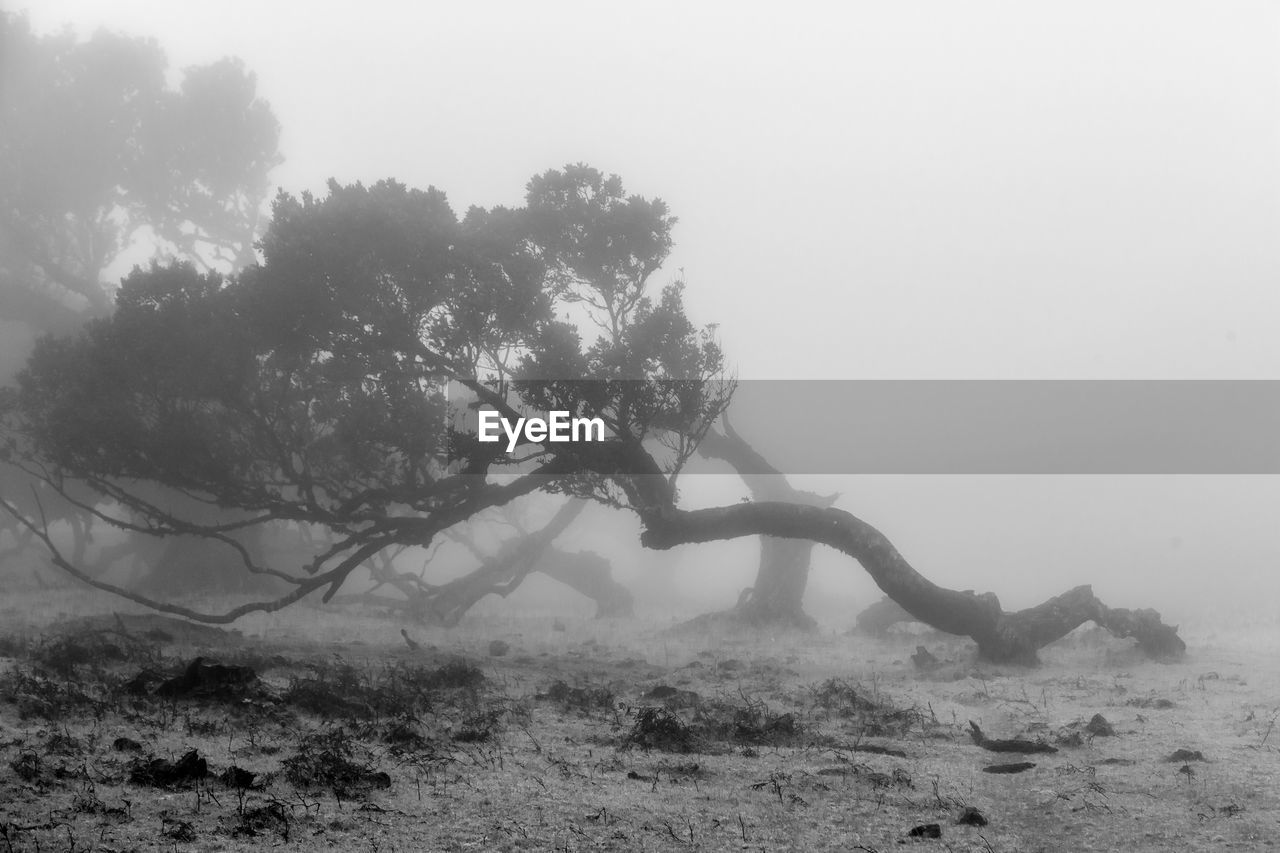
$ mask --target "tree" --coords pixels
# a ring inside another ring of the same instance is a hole
[[[370,187],[330,185],[327,198],[278,196],[260,264],[230,279],[178,265],[137,272],[123,283],[116,313],[73,340],[43,340],[23,375],[10,429],[32,449],[25,466],[44,465],[55,488],[72,479],[135,511],[150,532],[199,534],[222,542],[248,526],[284,521],[323,526],[334,539],[294,571],[260,564],[240,548],[243,566],[291,585],[286,595],[206,614],[134,594],[89,576],[62,555],[39,523],[5,504],[49,548],[54,564],[84,581],[163,610],[210,622],[227,622],[253,610],[276,610],[318,591],[330,599],[367,560],[397,548],[429,545],[466,520],[536,492],[558,492],[630,510],[643,524],[642,544],[656,549],[749,535],[804,540],[833,546],[859,561],[881,588],[915,617],[944,631],[973,637],[982,656],[1032,662],[1038,649],[1088,619],[1138,640],[1152,655],[1178,654],[1183,642],[1152,611],[1109,610],[1083,586],[1029,610],[1005,614],[995,596],[944,590],[920,575],[879,531],[840,508],[770,501],[696,510],[682,508],[678,478],[730,401],[734,387],[711,329],[697,329],[685,314],[680,280],[654,293],[650,282],[669,252],[674,219],[661,201],[626,195],[619,179],[580,165],[540,174],[528,184],[524,208],[472,209],[459,219],[438,190],[411,190],[389,180]],[[605,441],[558,443],[523,439],[511,455],[503,445],[477,441],[473,404],[516,420],[522,408],[599,418],[607,429]],[[217,524],[195,524],[138,495],[137,482],[151,482],[236,514]],[[460,389],[472,398],[459,410]]]
[[[257,95],[255,79],[237,59],[185,69],[175,87],[169,85],[166,56],[155,42],[101,31],[82,42],[70,32],[38,37],[23,16],[0,13],[0,203],[0,319],[26,325],[34,332],[70,333],[88,319],[107,315],[113,306],[112,288],[104,279],[105,271],[136,243],[150,244],[155,251],[192,262],[207,270],[237,271],[252,263],[272,168],[282,160],[278,151],[279,125],[269,106]],[[83,561],[92,531],[90,514],[66,511],[48,498],[40,508],[30,480],[0,471],[0,492],[32,514],[43,512],[72,526],[76,562]],[[19,551],[28,543],[29,531],[11,526],[12,550]],[[102,555],[104,565],[127,550],[122,546]],[[169,551],[188,549],[191,541],[173,540]],[[0,364],[0,382],[9,380],[10,368]]]
[[[517,530],[519,534],[505,539],[496,550],[489,551],[479,546],[465,530],[448,530],[448,538],[463,545],[478,558],[480,565],[469,573],[442,584],[427,582],[422,575],[398,570],[390,559],[377,559],[368,567],[376,584],[361,599],[402,607],[420,622],[454,627],[472,607],[489,595],[509,596],[533,573],[541,573],[593,600],[597,606],[596,617],[624,617],[633,615],[634,602],[628,590],[612,578],[609,561],[597,553],[584,551],[567,552],[556,547],[554,542],[579,516],[588,503],[580,498],[563,502],[550,520],[536,532],[528,532],[509,506],[501,508],[499,515],[503,525]],[[401,593],[401,599],[373,598],[381,586],[389,586]],[[424,561],[424,570],[429,567],[436,555],[432,552]]]
[[[278,150],[279,126],[269,106],[257,96],[255,79],[239,61],[230,59],[185,70],[177,89],[168,86],[166,56],[155,42],[101,31],[81,42],[71,33],[40,37],[23,16],[0,14],[0,176],[0,317],[26,323],[40,331],[70,331],[87,318],[109,314],[113,300],[102,274],[119,255],[145,234],[166,251],[209,269],[239,270],[251,263],[270,172],[281,160]]]

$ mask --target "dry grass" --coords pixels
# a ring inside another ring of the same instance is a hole
[[[974,666],[960,640],[912,636],[897,644],[829,634],[776,639],[667,637],[649,625],[579,621],[558,632],[548,619],[474,619],[453,632],[422,630],[366,615],[308,609],[250,621],[242,638],[143,619],[73,621],[102,600],[62,598],[57,606],[8,598],[0,623],[14,626],[0,643],[0,850],[250,849],[265,844],[291,849],[664,850],[894,850],[902,842],[959,851],[1258,849],[1271,845],[1279,818],[1280,676],[1267,653],[1276,638],[1192,640],[1189,660],[1172,666],[1145,662],[1120,642],[1084,633],[1048,651],[1039,670]],[[144,668],[171,678],[198,654],[256,670],[257,682],[195,698],[158,696],[155,685],[129,689]],[[1058,752],[1023,756],[991,753],[974,744],[970,719],[988,736],[1054,743]],[[919,641],[944,662],[923,678],[908,659]],[[987,765],[1026,760],[1037,766],[1017,775],[984,774]],[[937,823],[941,839],[909,838],[911,829]],[[978,809],[987,825],[956,824],[966,809]],[[511,643],[509,655],[487,656],[493,638]],[[1166,761],[1180,749],[1201,753],[1204,761]],[[402,626],[422,645],[411,651],[398,634]],[[150,769],[180,768],[176,775],[146,776]]]

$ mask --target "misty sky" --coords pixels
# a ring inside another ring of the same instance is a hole
[[[621,175],[631,191],[665,198],[681,221],[667,278],[684,268],[693,319],[713,323],[742,378],[1280,378],[1280,5],[1262,2],[886,3],[835,4],[363,3],[181,3],[42,0],[28,11],[41,32],[71,21],[84,35],[99,25],[158,38],[176,68],[233,54],[245,59],[282,123],[284,163],[274,177],[286,190],[321,189],[326,178],[438,185],[460,212],[469,205],[518,204],[531,174],[578,160]],[[1240,582],[1277,584],[1276,480],[1139,479],[1103,486],[1065,479],[983,486],[978,500],[963,479],[900,479],[841,504],[881,525],[921,570],[943,582],[1017,589],[1037,548],[1053,586],[1092,579],[1105,597],[1111,578],[1154,580],[1203,569],[1211,556]],[[1104,539],[1080,528],[1102,518]]]
[[[41,1],[28,11],[42,31],[69,21],[86,33],[99,25],[158,37],[178,67],[231,53],[245,58],[283,123],[285,163],[275,176],[286,189],[321,188],[326,178],[372,181],[385,176],[445,189],[456,207],[517,202],[532,173],[578,160],[621,174],[632,191],[664,197],[681,219],[671,271],[684,267],[696,318],[716,323],[743,378],[1050,378],[1280,378],[1280,287],[1280,9],[1270,3],[862,3],[838,10],[815,5],[520,3],[453,4],[193,3]]]

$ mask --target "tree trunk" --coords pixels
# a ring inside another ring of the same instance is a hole
[[[667,508],[642,513],[642,543],[649,548],[665,549],[684,544],[759,535],[804,539],[831,546],[856,559],[888,596],[916,619],[939,630],[973,638],[981,657],[996,662],[1037,663],[1037,650],[1062,637],[1081,624],[1092,621],[1119,637],[1134,637],[1145,653],[1157,659],[1179,658],[1186,649],[1175,628],[1163,624],[1156,610],[1109,609],[1082,585],[1027,610],[1006,613],[993,593],[976,594],[942,588],[918,573],[877,529],[847,512],[838,509],[769,502],[690,511]]]
[[[810,629],[816,627],[816,622],[803,611],[803,600],[808,580],[813,543],[802,540],[791,540],[765,536],[761,538],[761,556],[755,584],[736,606],[737,615],[748,624],[778,624]]]
[[[803,611],[803,602],[811,565],[812,541],[762,536],[760,558],[755,584],[743,593],[734,609],[722,615],[730,619],[753,625],[776,624],[812,629],[817,623]],[[709,429],[698,450],[704,457],[719,459],[729,464],[743,480],[755,501],[771,501],[820,507],[830,507],[839,496],[825,496],[793,488],[783,473],[772,466],[744,439],[735,431],[726,416],[722,418],[724,434]]]

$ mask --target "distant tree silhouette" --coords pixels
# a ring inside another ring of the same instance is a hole
[[[24,16],[0,14],[0,199],[0,317],[29,324],[38,331],[67,331],[87,319],[111,312],[113,287],[102,278],[106,268],[144,234],[170,253],[208,269],[240,270],[252,262],[260,215],[270,190],[268,174],[281,160],[278,150],[279,125],[269,106],[257,96],[255,78],[236,59],[185,69],[176,89],[166,84],[167,60],[156,42],[100,31],[83,42],[70,33],[36,36]]]
[[[269,106],[257,95],[254,76],[232,58],[184,70],[176,87],[168,85],[168,63],[159,45],[152,41],[101,31],[82,41],[69,31],[44,37],[34,33],[25,17],[0,12],[0,229],[0,320],[24,324],[34,333],[68,334],[89,319],[107,316],[114,309],[114,287],[104,274],[120,255],[140,240],[164,256],[184,259],[206,270],[239,271],[251,263],[269,190],[269,172],[282,160],[278,151],[279,125]],[[39,507],[41,488],[12,469],[0,470],[0,493],[32,514],[39,512],[70,525],[77,562],[84,558],[94,521],[93,514],[47,499]],[[30,542],[30,530],[0,524],[0,539],[11,553],[20,553]],[[191,541],[173,540],[168,557],[196,548]],[[119,546],[102,555],[106,563],[129,552],[129,546]],[[7,381],[16,365],[0,363],[0,381]],[[0,354],[0,362],[17,356],[16,344]],[[154,552],[135,540],[136,551]]]

